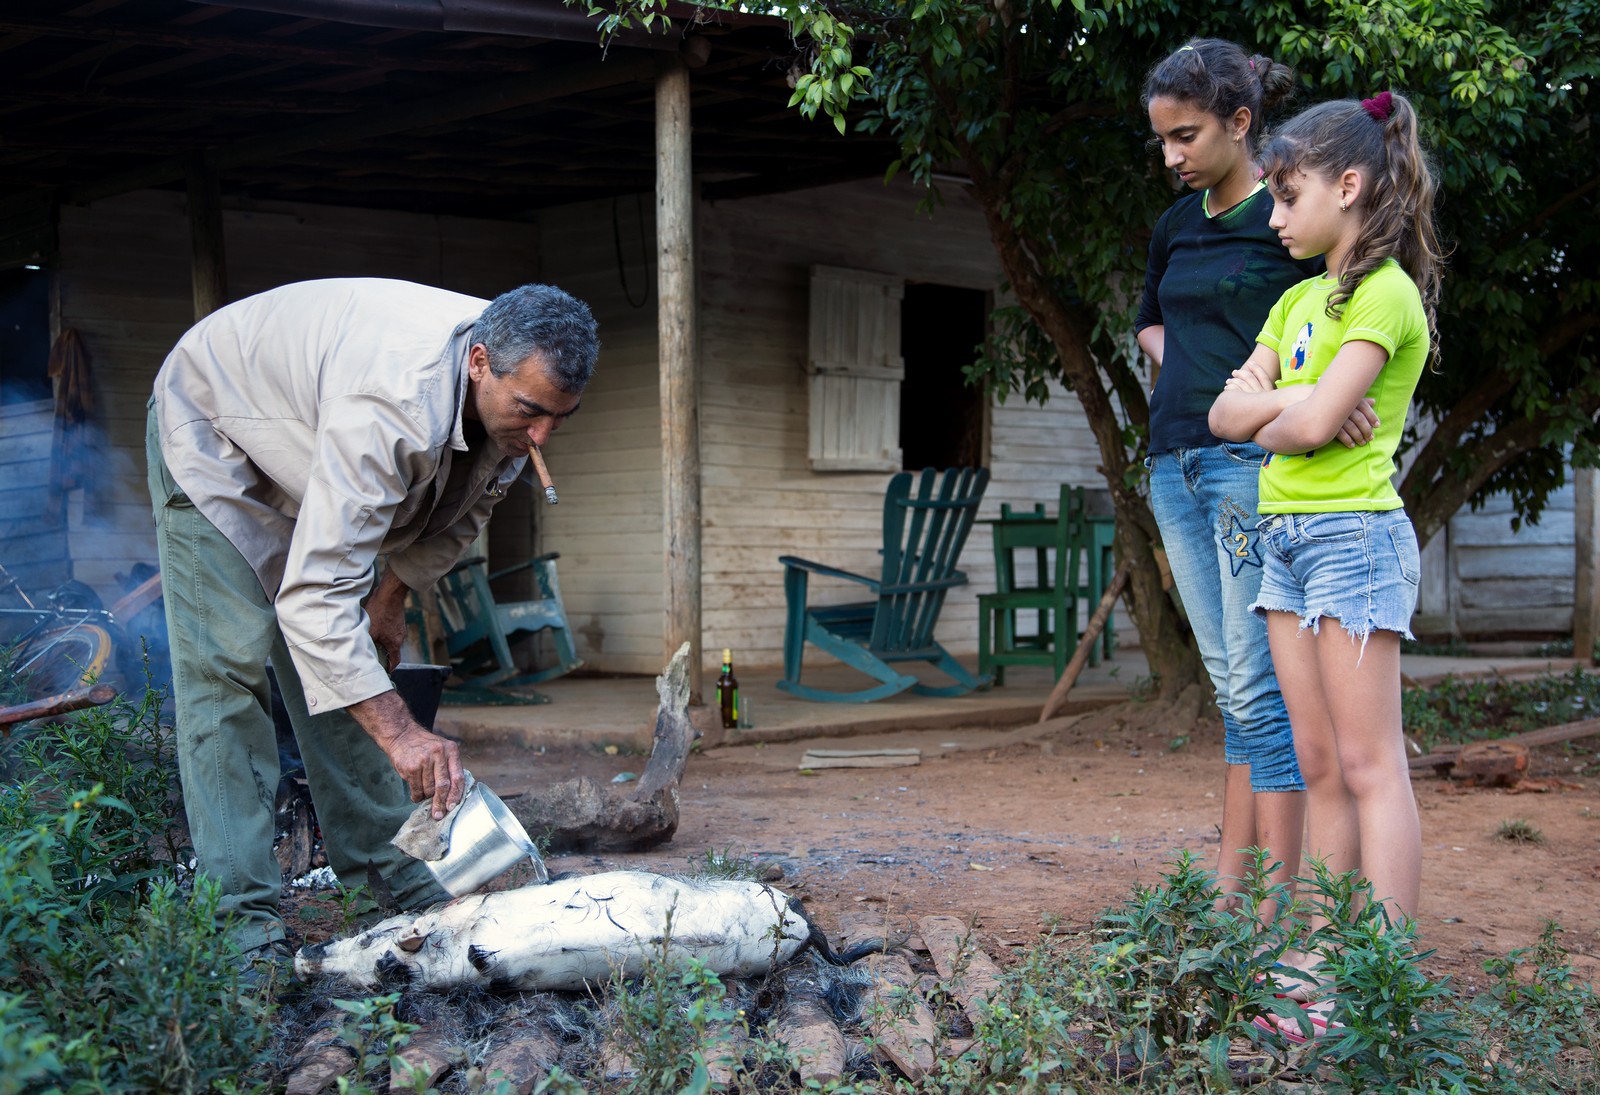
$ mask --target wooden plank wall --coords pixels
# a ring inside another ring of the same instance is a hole
[[[1514,534],[1511,527],[1512,507],[1508,497],[1497,495],[1476,512],[1462,510],[1449,523],[1450,560],[1449,601],[1454,633],[1471,640],[1547,636],[1553,633],[1571,633],[1575,581],[1574,492],[1570,484],[1553,494],[1539,525],[1525,524]]]
[[[96,425],[102,430],[95,483],[72,498],[70,545],[74,573],[110,601],[122,592],[117,576],[137,562],[155,562],[155,543],[145,479],[143,448],[145,409],[155,373],[169,348],[193,321],[187,220],[181,194],[149,191],[60,211],[59,325],[78,327],[90,352],[96,392]],[[230,297],[236,299],[288,281],[337,276],[378,276],[410,279],[486,296],[539,277],[537,226],[298,205],[276,204],[224,210]],[[524,555],[530,538],[524,505],[521,520],[505,513],[495,532],[517,546],[506,554]]]
[[[52,461],[55,421],[53,401],[48,399],[0,406],[0,562],[34,603],[42,603],[38,597],[73,576],[66,553],[66,510],[52,496]],[[0,604],[11,604],[9,598],[0,596]]]
[[[811,473],[807,467],[808,418],[806,376],[809,268],[816,263],[891,274],[905,279],[994,292],[1001,281],[996,257],[980,212],[952,186],[934,217],[916,212],[917,195],[909,185],[868,181],[785,195],[706,204],[701,209],[703,372],[701,429],[705,491],[704,567],[706,651],[734,648],[739,664],[774,665],[781,661],[784,612],[780,554],[794,554],[869,575],[878,573],[883,492],[890,473]],[[997,514],[1000,502],[1054,501],[1061,478],[1093,470],[1094,460],[1074,456],[1082,418],[1075,399],[1065,395],[1043,409],[1015,401],[993,410],[993,475],[982,513]],[[961,560],[972,582],[949,597],[937,631],[941,641],[970,661],[976,650],[976,593],[993,587],[993,559],[987,529],[977,526]],[[818,600],[829,604],[859,598],[859,586],[813,582]]]
[[[563,598],[579,654],[588,668],[616,672],[660,674],[671,652],[664,650],[664,566],[662,516],[662,463],[656,308],[654,201],[648,196],[641,201],[623,197],[552,210],[540,219],[546,278],[589,304],[599,324],[602,347],[596,373],[579,410],[548,444],[545,459],[561,499],[556,507],[543,507],[539,517],[539,552],[559,552],[558,572]]]

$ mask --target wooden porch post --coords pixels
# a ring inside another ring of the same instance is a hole
[[[219,180],[201,153],[189,158],[186,165],[188,211],[191,235],[191,270],[194,316],[197,321],[227,303],[226,267]]]
[[[1597,572],[1600,552],[1600,505],[1596,495],[1600,490],[1600,472],[1591,468],[1575,469],[1575,585],[1573,611],[1574,657],[1592,662],[1594,646],[1600,627],[1600,576]]]
[[[657,233],[658,237],[658,329],[663,458],[663,519],[665,570],[665,658],[686,642],[690,642],[689,677],[690,704],[702,704],[703,664],[701,645],[701,504],[698,408],[698,360],[694,252],[694,193],[692,181],[689,71],[677,57],[664,60],[656,84]]]

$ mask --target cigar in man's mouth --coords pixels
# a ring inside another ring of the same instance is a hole
[[[544,462],[540,449],[537,445],[530,445],[529,452],[533,464],[544,490],[547,502],[553,505],[558,503],[558,497],[549,473]]]

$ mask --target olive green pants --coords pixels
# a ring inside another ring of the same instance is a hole
[[[449,897],[425,866],[388,843],[413,808],[406,786],[385,755],[345,710],[310,716],[272,604],[247,561],[175,484],[162,456],[153,402],[147,423],[147,458],[172,662],[180,774],[189,829],[201,873],[219,882],[224,893],[220,915],[229,919],[233,939],[244,950],[285,937],[279,910],[281,871],[273,851],[275,796],[281,773],[266,665],[271,662],[296,736],[330,864],[347,889],[367,885],[370,863],[384,880],[399,908],[420,908]]]

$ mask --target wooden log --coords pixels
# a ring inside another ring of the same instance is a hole
[[[78,710],[111,702],[116,696],[115,688],[107,684],[97,684],[92,686],[84,686],[68,692],[17,705],[0,708],[0,729],[9,735],[9,728],[16,723],[55,717]]]
[[[657,682],[659,705],[652,753],[636,786],[626,796],[610,784],[602,785],[587,777],[564,781],[541,792],[510,799],[508,805],[527,831],[544,835],[548,852],[636,851],[649,849],[671,838],[678,824],[678,786],[697,733],[687,714],[693,660],[690,643],[684,642]]]
[[[441,1032],[424,1028],[413,1033],[406,1045],[401,1048],[392,1063],[389,1090],[393,1092],[432,1090],[437,1080],[452,1068],[466,1059],[464,1048],[450,1040]]]
[[[862,997],[863,1014],[869,1032],[876,1046],[876,1055],[894,1065],[907,1079],[916,1082],[930,1073],[935,1064],[934,1047],[937,1037],[937,1027],[931,1010],[916,989],[917,979],[907,959],[897,952],[867,956],[860,963],[874,978]],[[882,926],[858,921],[845,929],[847,944],[884,937]]]
[[[1529,760],[1528,751],[1524,745],[1502,739],[1470,743],[1457,754],[1452,776],[1486,786],[1511,786],[1527,772]]]
[[[1530,748],[1554,744],[1600,734],[1600,719],[1589,719],[1529,731],[1494,741]],[[1434,752],[1410,758],[1408,763],[1411,770],[1433,769],[1442,776],[1450,773],[1464,747],[1459,744],[1447,744],[1437,748]]]
[[[701,639],[701,519],[697,297],[693,229],[695,198],[692,173],[689,69],[673,57],[661,65],[655,88],[657,197],[659,379],[663,469],[663,545],[665,564],[665,628],[668,651],[688,641],[695,651],[690,667],[690,703],[700,705],[703,670],[698,652]]]
[[[1038,721],[1042,723],[1052,717],[1064,703],[1071,688],[1087,663],[1094,644],[1112,614],[1116,601],[1129,578],[1131,567],[1126,559],[1117,569],[1097,608],[1088,622],[1077,648],[1041,711]]]
[[[560,1044],[548,1030],[541,1026],[527,1026],[517,1030],[490,1052],[483,1067],[489,1090],[501,1083],[507,1084],[512,1095],[527,1095],[547,1077],[560,1056]]]
[[[842,1077],[846,1060],[846,1040],[836,1024],[819,982],[805,966],[791,966],[781,975],[779,989],[783,1001],[772,1023],[773,1035],[789,1052],[795,1061],[802,1085],[816,1084],[821,1087]]]
[[[331,1009],[320,1016],[311,1033],[287,1067],[286,1095],[317,1095],[335,1084],[338,1079],[352,1071],[356,1063],[356,1052],[341,1040],[341,1013]]]
[[[716,1090],[726,1090],[735,1087],[737,1074],[742,1067],[746,1041],[742,1031],[730,1023],[717,1023],[708,1026],[700,1047],[712,1088]]]
[[[161,574],[157,572],[115,602],[109,610],[112,616],[120,623],[124,623],[144,608],[162,596]]]
[[[339,1078],[348,1074],[355,1067],[355,1052],[341,1043],[323,1043],[303,1056],[292,1066],[285,1090],[287,1095],[317,1095],[333,1086]]]
[[[283,829],[284,835],[275,848],[281,872],[286,878],[293,879],[303,876],[310,868],[313,844],[311,803],[305,795],[291,792],[288,796],[280,794],[280,806],[277,812],[277,822]]]
[[[974,941],[972,928],[957,918],[945,916],[925,916],[918,921],[920,932],[936,968],[947,989],[960,1004],[970,1020],[977,1024],[981,1016],[982,1006],[998,987],[1001,969]]]

